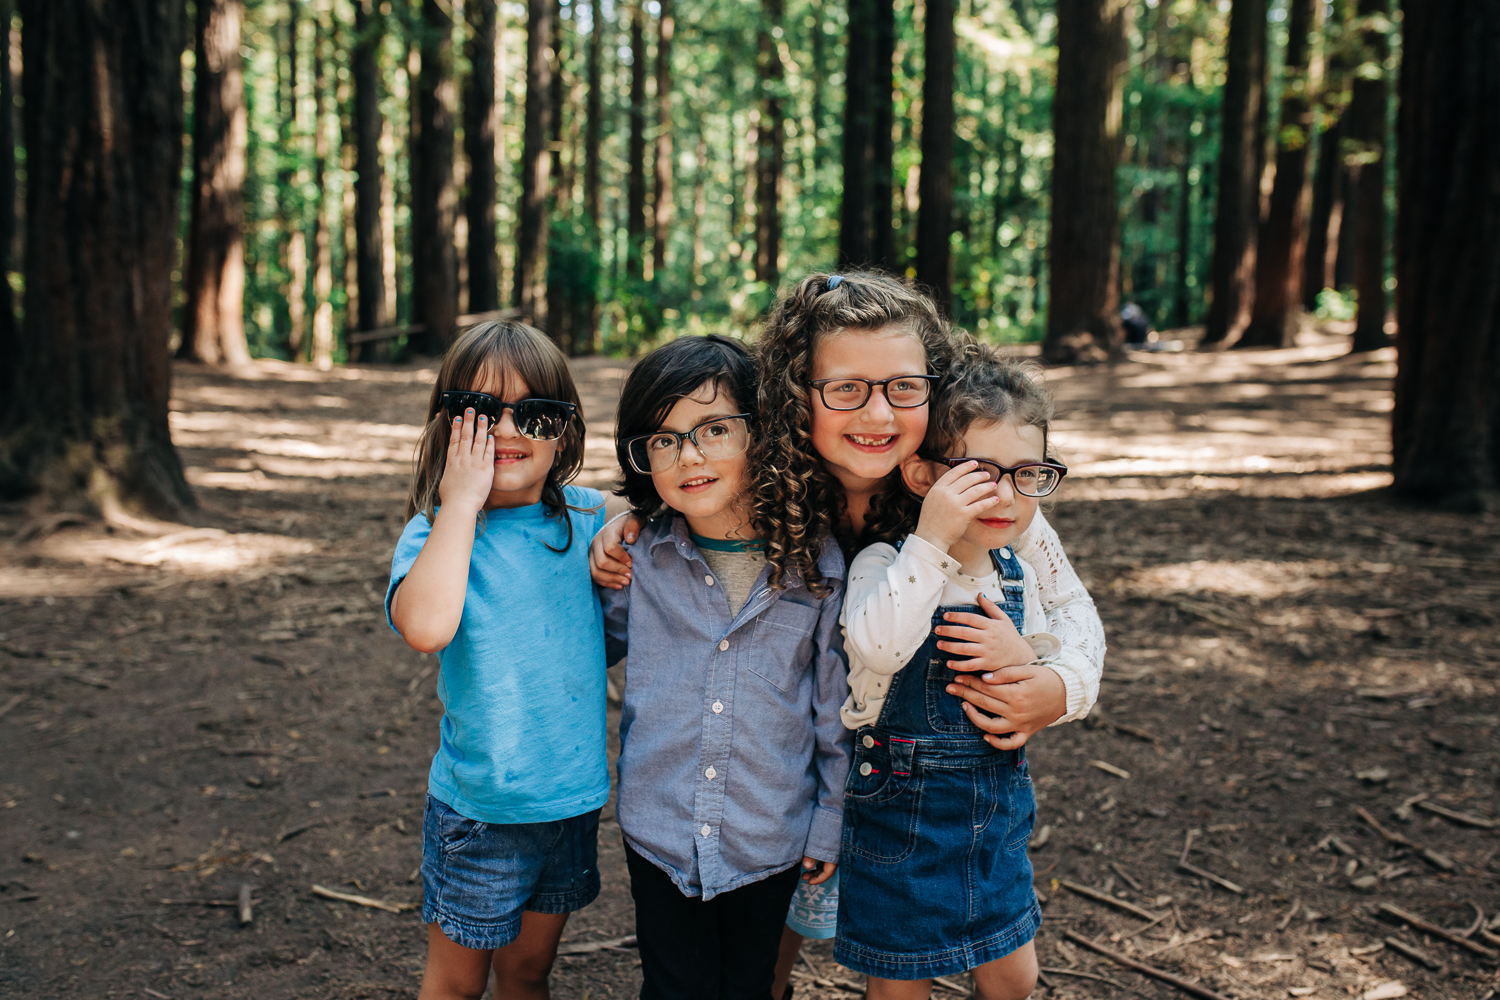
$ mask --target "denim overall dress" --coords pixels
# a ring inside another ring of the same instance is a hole
[[[935,646],[941,636],[933,633],[893,678],[877,721],[856,731],[854,756],[846,786],[835,961],[855,971],[891,980],[915,980],[964,972],[1009,954],[1033,938],[1041,922],[1026,845],[1035,819],[1035,798],[1023,749],[1004,751],[991,747],[963,712],[961,699],[945,691],[956,675],[947,667],[948,655]],[[990,552],[1002,582],[1003,601],[998,604],[1024,633],[1024,577],[1021,564],[1009,547]],[[933,626],[944,625],[946,612],[984,613],[977,605],[939,606],[931,617]]]

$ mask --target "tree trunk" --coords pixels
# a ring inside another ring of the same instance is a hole
[[[1192,187],[1191,176],[1194,154],[1193,137],[1191,131],[1193,112],[1189,110],[1185,113],[1181,135],[1182,147],[1178,168],[1178,191],[1176,285],[1173,323],[1180,328],[1190,325],[1190,302],[1187,282],[1192,249]]]
[[[313,56],[314,120],[314,189],[317,193],[317,205],[314,226],[314,265],[313,278],[314,312],[308,358],[318,369],[327,370],[332,366],[333,339],[332,270],[330,231],[332,199],[326,182],[330,146],[326,117],[327,79],[325,53],[327,38],[322,18],[315,15]]]
[[[1388,0],[1360,0],[1357,13],[1366,27],[1362,30],[1364,65],[1356,72],[1348,111],[1350,144],[1353,148],[1354,197],[1350,222],[1354,228],[1354,282],[1359,306],[1351,351],[1362,352],[1386,346],[1391,342],[1385,331],[1387,300],[1384,284],[1386,233],[1385,189],[1388,94],[1383,65],[1388,52]]]
[[[675,24],[672,0],[659,0],[660,6],[656,60],[656,88],[658,111],[658,125],[654,160],[655,188],[653,219],[653,272],[658,282],[665,265],[673,213],[673,161],[671,48]]]
[[[471,67],[464,109],[466,154],[469,166],[467,191],[469,307],[470,312],[488,312],[499,308],[499,283],[496,229],[497,172],[496,129],[496,52],[497,0],[467,0],[464,9],[469,28],[468,57]]]
[[[185,35],[183,0],[117,0],[103,5],[81,0],[22,0],[23,115],[28,175],[40,181],[27,185],[24,321],[15,394],[8,394],[0,435],[0,493],[11,496],[42,492],[52,506],[85,501],[108,516],[125,516],[132,507],[171,517],[194,502],[167,427],[171,372],[168,355],[178,223],[184,105],[180,61]]]
[[[1227,78],[1223,93],[1221,116],[1221,141],[1213,248],[1210,269],[1211,300],[1205,323],[1204,345],[1220,345],[1241,334],[1249,320],[1254,290],[1256,242],[1259,215],[1262,132],[1261,108],[1264,98],[1266,19],[1265,0],[1233,0],[1229,32]]]
[[[1307,245],[1305,251],[1302,296],[1303,308],[1310,312],[1317,308],[1318,295],[1324,288],[1333,287],[1338,228],[1342,215],[1342,195],[1339,177],[1342,167],[1339,149],[1341,131],[1339,122],[1335,119],[1318,137],[1318,152],[1313,178]]]
[[[547,204],[551,159],[547,148],[551,127],[550,63],[551,33],[551,0],[528,0],[527,59],[520,203],[513,303],[528,321],[539,328],[546,329],[547,320],[546,271],[547,237]]]
[[[876,37],[875,12],[881,0],[848,0],[848,32],[845,75],[846,95],[843,118],[842,157],[843,186],[840,213],[839,260],[841,267],[858,267],[872,263],[873,249],[871,245],[873,201],[871,195],[871,181],[874,171],[874,89]]]
[[[353,59],[354,109],[353,122],[356,148],[355,215],[356,262],[358,297],[357,329],[376,330],[387,325],[384,244],[382,225],[383,177],[380,143],[382,126],[379,104],[381,78],[378,59],[384,24],[377,0],[355,0],[355,37]]]
[[[455,117],[455,89],[452,72],[452,20],[444,0],[422,0],[419,26],[420,68],[415,87],[416,113],[409,152],[412,163],[412,239],[413,321],[426,327],[420,344],[428,354],[441,354],[452,337],[458,309],[457,264],[455,234],[457,196],[453,173]]]
[[[288,3],[286,24],[287,48],[285,61],[278,59],[278,72],[285,66],[284,78],[277,81],[284,89],[281,119],[279,123],[280,165],[278,172],[278,213],[283,243],[279,249],[288,282],[282,290],[287,306],[287,329],[283,347],[288,357],[295,359],[300,352],[305,330],[306,252],[303,227],[300,168],[297,163],[301,138],[299,130],[299,4]]]
[[[782,91],[784,84],[784,69],[772,30],[782,25],[784,0],[762,0],[762,14],[758,34],[758,82],[761,93],[760,125],[757,129],[756,184],[755,280],[775,289],[779,282],[779,260],[781,241],[780,197],[784,162],[784,129],[782,109]]]
[[[1121,148],[1122,86],[1125,55],[1126,11],[1123,0],[1060,0],[1058,7],[1058,83],[1053,112],[1055,147],[1052,181],[1051,231],[1047,250],[1049,278],[1045,357],[1055,361],[1096,360],[1117,349],[1121,339],[1119,320],[1119,214],[1115,176]]]
[[[1257,251],[1256,288],[1251,320],[1235,347],[1292,347],[1300,320],[1310,187],[1307,165],[1313,134],[1313,118],[1308,96],[1316,90],[1317,82],[1311,74],[1311,34],[1318,26],[1317,8],[1321,0],[1291,0],[1289,31],[1283,83],[1280,130],[1277,138],[1275,176],[1267,218],[1260,228]]]
[[[627,163],[626,278],[636,278],[641,274],[645,205],[645,155],[646,56],[644,0],[630,0],[629,8],[630,26],[630,49],[632,54]]]
[[[562,17],[562,0],[553,0],[550,6],[551,20],[551,47],[549,95],[550,149],[548,205],[553,219],[569,220],[571,216],[571,179],[563,152],[566,142],[564,115],[566,98],[564,36],[566,23]],[[558,272],[566,265],[557,255],[567,252],[567,247],[560,248],[549,244],[549,252],[546,259],[545,293],[547,301],[548,334],[566,354],[573,354],[573,312],[570,308],[569,290]]]
[[[868,180],[870,205],[870,264],[895,274],[901,270],[896,258],[893,196],[894,166],[894,60],[896,40],[895,0],[874,0],[874,61],[870,73],[872,130]]]
[[[953,155],[954,113],[953,89],[955,45],[954,20],[955,0],[927,0],[922,95],[921,164],[916,245],[916,279],[930,290],[941,307],[947,310],[952,297],[952,266],[950,237],[953,225],[952,160]]]
[[[1394,489],[1400,494],[1464,509],[1494,508],[1500,486],[1500,180],[1500,12],[1491,4],[1404,2],[1403,47],[1399,86],[1396,264],[1397,364],[1392,431]]]
[[[243,321],[244,261],[243,198],[246,164],[247,125],[240,51],[243,10],[240,0],[198,0],[195,31],[195,60],[193,169],[186,267],[184,271],[185,304],[180,355],[210,364],[246,364],[249,360]]]
[[[17,195],[15,141],[15,123],[16,105],[10,55],[14,0],[0,0],[0,39],[4,39],[4,50],[0,59],[0,391],[9,394],[15,391],[14,380],[19,372],[20,346],[17,335],[14,301],[10,278],[13,267],[17,225],[16,204]],[[5,415],[0,408],[0,420]]]
[[[577,306],[572,347],[575,354],[594,353],[599,320],[597,298],[597,266],[602,256],[601,175],[600,155],[603,130],[603,85],[602,64],[604,24],[600,0],[591,0],[591,28],[587,52],[587,72],[588,80],[584,158],[584,211],[586,218],[586,238],[591,249],[593,272],[585,294]]]

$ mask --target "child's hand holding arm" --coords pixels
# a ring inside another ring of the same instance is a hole
[[[986,615],[979,615],[963,612],[947,612],[944,619],[953,624],[938,626],[933,630],[938,634],[956,641],[939,641],[936,646],[944,652],[971,658],[963,660],[950,660],[949,667],[957,671],[990,671],[1031,662],[1036,657],[1031,647],[1020,635],[1009,616],[984,594],[980,593],[977,600]]]
[[[985,740],[998,749],[1007,750],[1022,747],[1033,734],[1054,723],[1067,712],[1067,692],[1062,676],[1045,664],[1033,662],[1007,667],[980,675],[959,674],[946,691],[963,699],[965,713],[976,726],[986,732]]]
[[[463,418],[454,418],[444,471],[439,486],[440,505],[423,548],[392,599],[391,620],[408,644],[421,652],[436,652],[449,645],[462,619],[475,531],[475,519],[486,503],[494,480],[494,441],[488,432],[487,420],[470,409]]]

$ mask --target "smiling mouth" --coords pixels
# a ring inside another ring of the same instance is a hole
[[[523,461],[531,456],[524,453],[513,451],[507,451],[503,452],[497,452],[495,456],[495,464]]]
[[[889,447],[896,439],[897,435],[892,434],[886,435],[868,435],[846,434],[845,438],[860,448],[883,449]]]
[[[678,488],[685,492],[697,492],[710,486],[719,480],[715,477],[700,476],[681,482]]]

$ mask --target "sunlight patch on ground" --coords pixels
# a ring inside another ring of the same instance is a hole
[[[1220,561],[1195,560],[1138,570],[1121,578],[1121,587],[1138,593],[1185,593],[1209,591],[1238,596],[1252,596],[1264,599],[1300,593],[1318,587],[1320,582],[1345,570],[1339,563],[1323,560],[1277,562],[1264,560]]]
[[[215,528],[193,528],[152,539],[140,540],[73,532],[58,533],[33,547],[36,554],[59,561],[97,565],[112,563],[140,567],[162,567],[184,573],[210,575],[239,570],[281,558],[313,554],[319,550],[317,542],[281,535],[254,533],[231,533]]]

